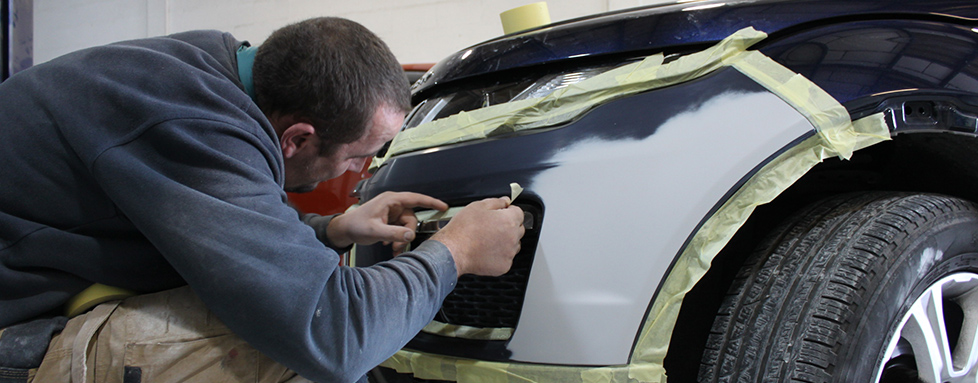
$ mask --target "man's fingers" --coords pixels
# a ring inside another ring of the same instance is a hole
[[[524,212],[520,207],[512,205],[505,209],[508,213],[512,215],[512,218],[516,220],[518,226],[522,226],[524,218]]]
[[[423,194],[410,192],[400,192],[396,193],[390,192],[385,192],[380,196],[388,195],[383,198],[392,198],[401,206],[405,208],[409,208],[420,207],[442,211],[446,210],[450,207],[445,202]]]
[[[407,230],[403,230],[401,235],[399,237],[403,238],[403,242],[409,243],[415,239],[416,235],[414,230],[408,229]]]
[[[413,211],[411,210],[404,210],[401,214],[396,223],[401,226],[413,230],[418,226],[418,220]]]
[[[375,234],[377,238],[377,240],[386,243],[409,243],[414,240],[415,234],[413,230],[399,226],[385,225],[378,228]]]
[[[498,198],[489,198],[479,201],[472,203],[483,207],[487,210],[496,210],[505,209],[510,206],[510,202],[509,197],[500,197]]]

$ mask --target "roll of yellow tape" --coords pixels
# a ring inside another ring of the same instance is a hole
[[[500,16],[505,35],[549,24],[551,23],[550,17],[546,2],[537,2],[508,10],[500,13]]]

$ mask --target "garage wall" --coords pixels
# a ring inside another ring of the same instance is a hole
[[[386,41],[402,63],[435,62],[457,50],[503,34],[498,13],[537,1],[535,0],[236,0],[34,0],[34,64],[40,63],[74,50],[115,41],[161,35],[196,29],[216,29],[231,32],[239,39],[259,44],[275,29],[290,22],[316,16],[340,16],[359,22],[375,32]],[[547,0],[552,21],[559,21],[612,10],[670,2],[674,0]]]

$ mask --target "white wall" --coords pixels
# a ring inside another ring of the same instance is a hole
[[[260,44],[273,30],[288,23],[316,16],[340,16],[359,22],[378,34],[389,46],[402,63],[435,62],[456,51],[477,43],[503,34],[499,14],[503,11],[538,1],[534,0],[358,0],[345,1],[325,0],[34,0],[34,64],[40,63],[74,50],[116,41],[161,35],[196,29],[216,29],[230,32],[241,40],[248,40],[254,45]],[[547,0],[552,21],[559,21],[591,14],[643,5],[670,2],[674,0]]]

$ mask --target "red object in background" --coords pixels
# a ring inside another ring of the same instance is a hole
[[[347,172],[339,177],[320,183],[315,190],[307,193],[287,193],[290,202],[302,213],[314,213],[322,215],[328,215],[341,213],[354,204],[359,202],[357,198],[352,198],[350,194],[358,182],[370,176],[368,169],[371,161],[367,161],[364,167],[359,173]],[[435,64],[403,64],[402,66],[408,79],[409,85],[431,68]]]
[[[363,169],[358,173],[348,171],[339,177],[320,183],[315,190],[305,193],[287,193],[290,202],[302,213],[314,213],[322,215],[328,215],[341,213],[354,204],[359,203],[358,199],[349,195],[359,181],[370,176],[368,170],[371,161],[367,161]]]
[[[422,63],[418,64],[402,64],[402,67],[409,79],[409,83],[413,83],[414,75],[418,76],[422,75],[430,69],[434,64],[432,63]]]

